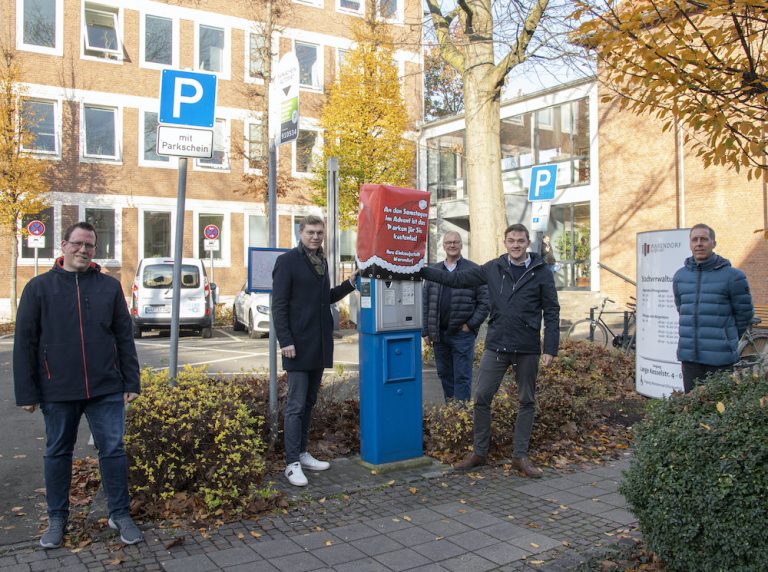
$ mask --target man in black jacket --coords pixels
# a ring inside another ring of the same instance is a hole
[[[423,290],[423,312],[422,335],[426,344],[432,345],[434,352],[437,372],[441,382],[446,402],[452,399],[467,401],[471,398],[472,375],[475,341],[479,328],[488,315],[488,293],[485,285],[459,289],[450,288],[434,282],[426,281]],[[456,231],[447,231],[443,238],[443,246],[446,256],[444,261],[432,265],[432,267],[446,272],[458,271],[479,267],[475,263],[461,256],[462,244],[461,236]]]
[[[24,289],[18,309],[15,334],[13,362],[16,403],[31,414],[39,405],[45,421],[46,439],[44,465],[49,524],[39,543],[45,548],[56,548],[61,545],[68,517],[72,459],[80,419],[85,413],[98,450],[101,478],[108,502],[110,527],[118,530],[123,543],[134,544],[142,540],[142,535],[129,515],[128,467],[123,442],[125,405],[137,397],[140,390],[140,373],[133,337],[131,320],[120,284],[117,280],[101,273],[99,266],[92,262],[96,249],[97,235],[91,223],[79,222],[66,229],[61,246],[63,255],[49,272],[32,279]]]
[[[474,415],[474,451],[455,467],[459,469],[467,469],[486,464],[491,434],[491,403],[509,366],[513,367],[518,387],[519,407],[515,430],[512,466],[528,477],[537,478],[543,474],[528,458],[528,450],[535,414],[535,387],[539,364],[549,366],[557,352],[559,341],[559,306],[553,275],[539,255],[527,252],[530,242],[528,230],[523,224],[513,224],[504,231],[504,243],[508,253],[477,268],[449,273],[431,268],[421,269],[421,277],[453,287],[468,287],[488,284],[491,307],[485,350],[481,359],[475,396]],[[544,323],[543,355],[540,333],[542,318]]]
[[[355,289],[356,274],[331,290],[328,274],[329,269],[322,247],[325,234],[324,219],[310,214],[300,224],[300,245],[277,258],[273,273],[272,314],[278,341],[281,347],[282,364],[288,375],[288,392],[284,415],[284,437],[286,464],[285,475],[292,485],[305,487],[308,483],[302,469],[319,471],[329,469],[330,463],[316,459],[307,451],[308,437],[312,409],[316,401],[324,368],[333,367],[333,324],[330,305],[340,300]]]

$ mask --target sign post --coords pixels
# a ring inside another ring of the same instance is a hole
[[[211,281],[213,284],[214,280],[214,251],[219,251],[219,229],[216,225],[210,224],[205,227],[204,232],[205,237],[204,244],[204,249],[208,251],[210,255]]]
[[[180,287],[183,250],[185,199],[188,157],[209,158],[213,155],[213,129],[215,122],[215,111],[217,76],[210,74],[164,69],[161,75],[159,123],[156,149],[158,154],[179,157],[173,276],[173,291],[169,364],[170,385],[175,385],[178,368],[178,350],[180,315]],[[167,124],[173,125],[178,127],[168,127]]]
[[[26,226],[29,233],[28,242],[28,247],[33,248],[34,250],[34,275],[38,276],[38,250],[45,247],[45,226],[43,222],[39,220],[33,220]]]
[[[555,197],[557,173],[557,165],[541,165],[532,167],[528,199],[531,204],[531,213],[530,230],[533,234],[531,249],[536,252],[541,251],[541,235],[547,231],[549,223],[551,203]]]

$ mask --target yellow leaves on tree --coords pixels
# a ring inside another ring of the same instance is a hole
[[[636,0],[632,2],[577,0],[577,8],[572,17],[587,20],[579,27],[579,41],[596,50],[599,62],[600,79],[613,91],[604,100],[612,100],[619,94],[621,106],[637,113],[647,113],[665,121],[664,128],[670,130],[678,119],[684,126],[687,140],[706,165],[714,164],[730,166],[737,171],[745,169],[749,178],[763,176],[765,169],[765,122],[768,111],[768,69],[764,60],[768,43],[768,0]]]
[[[322,162],[315,165],[317,188],[325,188],[325,166],[327,157],[337,157],[339,162],[339,221],[343,228],[356,224],[360,186],[365,183],[378,183],[405,186],[412,182],[415,153],[414,144],[403,137],[407,127],[407,115],[402,93],[398,67],[395,63],[391,39],[382,25],[369,22],[357,29],[354,36],[357,46],[346,54],[321,115],[321,125],[324,130]],[[317,200],[324,202],[324,195]]]

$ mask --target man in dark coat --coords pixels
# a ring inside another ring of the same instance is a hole
[[[284,416],[284,435],[286,466],[285,474],[291,484],[302,487],[309,484],[302,470],[327,470],[331,464],[316,459],[306,450],[312,409],[316,401],[324,368],[333,366],[333,322],[330,305],[340,300],[355,289],[356,274],[331,290],[328,274],[329,268],[322,247],[325,234],[325,224],[322,218],[311,215],[304,218],[300,225],[300,245],[277,258],[273,272],[272,314],[278,341],[281,347],[282,364],[288,375],[288,393]]]
[[[426,343],[433,347],[437,372],[441,382],[446,402],[452,399],[467,401],[471,398],[472,375],[475,343],[478,330],[488,315],[488,291],[486,285],[469,288],[453,289],[437,283],[426,281],[423,290],[423,312],[422,335]],[[470,268],[476,268],[477,264],[463,257],[461,236],[455,231],[447,231],[443,237],[443,246],[446,256],[445,260],[431,266],[446,272],[460,271]]]
[[[535,414],[535,390],[539,361],[547,368],[557,354],[559,339],[559,305],[553,275],[539,255],[527,252],[530,242],[528,230],[524,225],[514,224],[505,229],[504,240],[507,253],[476,268],[448,273],[429,267],[421,269],[421,277],[452,287],[469,287],[487,284],[491,307],[484,352],[480,362],[474,405],[474,451],[455,467],[459,469],[467,469],[486,464],[491,434],[491,403],[508,368],[513,367],[518,388],[519,408],[515,428],[512,467],[529,477],[538,478],[543,474],[528,458],[528,450]],[[540,331],[543,317],[544,325],[543,354]]]
[[[91,223],[79,222],[66,229],[61,246],[63,253],[50,271],[32,279],[24,289],[18,309],[14,344],[13,367],[16,403],[30,413],[39,406],[44,417],[46,432],[44,466],[48,512],[48,528],[39,541],[44,548],[57,548],[61,545],[68,518],[72,459],[80,419],[85,413],[98,450],[101,478],[108,502],[109,526],[119,531],[122,542],[132,544],[142,541],[142,534],[132,520],[129,511],[128,466],[123,444],[125,405],[137,397],[140,390],[140,375],[130,316],[120,284],[117,280],[100,272],[100,267],[92,262],[96,250],[97,234]]]
[[[689,393],[694,386],[708,374],[724,370],[730,370],[738,360],[738,343],[753,318],[754,309],[746,276],[741,270],[734,268],[728,260],[713,252],[716,245],[714,229],[704,224],[696,224],[691,228],[690,237],[691,257],[687,258],[683,267],[676,272],[673,278],[674,299],[679,315],[679,336],[677,356],[682,365],[684,392]]]

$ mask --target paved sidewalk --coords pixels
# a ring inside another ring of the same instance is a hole
[[[50,570],[164,570],[176,572],[237,571],[425,571],[541,570],[551,572],[573,569],[600,546],[614,543],[625,533],[634,534],[634,521],[617,489],[629,457],[602,466],[588,465],[571,472],[547,470],[542,480],[525,479],[499,465],[464,475],[436,462],[428,467],[374,475],[351,459],[335,460],[330,471],[309,474],[310,485],[303,489],[292,488],[276,475],[276,486],[287,492],[291,507],[284,512],[254,520],[227,524],[205,537],[198,531],[145,528],[145,543],[120,549],[112,532],[105,529],[102,536],[76,554],[66,549],[42,550],[33,541],[0,548],[0,569],[7,572]]]

